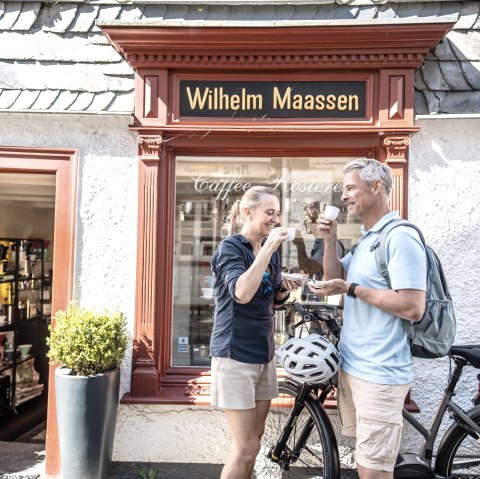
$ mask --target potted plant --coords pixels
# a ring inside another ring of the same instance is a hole
[[[62,476],[69,479],[100,479],[108,477],[112,455],[119,396],[120,374],[120,365],[125,353],[127,344],[126,317],[119,311],[96,311],[71,303],[65,311],[61,310],[56,313],[54,326],[50,326],[50,337],[46,339],[49,347],[48,357],[51,363],[61,366],[55,370],[55,393]]]

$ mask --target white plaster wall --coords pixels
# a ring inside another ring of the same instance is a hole
[[[480,119],[422,119],[417,122],[423,129],[413,136],[410,150],[409,195],[409,219],[421,226],[427,240],[440,256],[455,303],[458,322],[458,343],[480,343],[478,300],[480,277],[480,218],[478,177],[480,179],[480,163],[477,153],[480,149]],[[222,412],[204,408],[169,406],[124,406],[120,408],[114,456],[116,460],[139,460],[175,462],[222,463],[227,456],[229,445],[228,434]],[[415,417],[428,426],[434,408],[446,384],[448,373],[448,359],[430,360],[415,359],[415,377],[411,395],[422,411]],[[467,374],[459,384],[456,400],[466,409],[470,408],[477,384],[474,370],[467,370]],[[331,411],[330,416],[337,434],[343,467],[354,467],[354,457],[352,452],[353,442],[339,434],[338,415]],[[420,445],[421,437],[406,423],[402,445],[402,451],[413,451]],[[137,431],[142,431],[142,441],[135,440]]]
[[[79,167],[75,253],[75,273],[74,296],[83,306],[117,308],[128,316],[130,336],[133,336],[134,301],[135,293],[137,206],[138,178],[138,158],[136,134],[127,129],[132,118],[125,116],[98,116],[23,114],[0,113],[0,144],[6,146],[30,146],[52,148],[79,149]],[[130,390],[131,362],[132,346],[130,342],[126,357],[122,366],[121,395]]]
[[[75,296],[83,305],[118,307],[129,317],[129,328],[133,331],[137,205],[137,154],[136,135],[128,130],[129,118],[56,115],[0,114],[0,145],[78,148],[80,152],[76,245]],[[455,302],[458,319],[458,343],[480,343],[477,313],[480,269],[477,265],[480,254],[480,218],[478,181],[480,169],[477,153],[480,149],[480,119],[423,119],[417,122],[423,130],[413,136],[410,151],[409,218],[421,226],[429,243],[435,248],[441,258]],[[228,453],[229,439],[223,412],[206,407],[145,405],[120,405],[113,459],[127,461],[223,463]],[[430,419],[432,410],[445,385],[448,359],[431,361],[416,360],[415,379],[411,395],[423,411],[417,416],[421,421]],[[474,371],[470,372],[460,384],[458,400],[466,409],[470,407],[470,399],[475,395],[476,383]],[[123,366],[121,394],[129,390],[131,355],[131,345]],[[419,443],[419,437],[407,425],[403,443],[403,450],[412,449]],[[344,465],[352,465],[351,443],[338,435]],[[331,417],[338,432],[338,421],[334,412]]]

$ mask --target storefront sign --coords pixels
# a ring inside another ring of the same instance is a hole
[[[180,85],[180,115],[190,117],[234,117],[263,119],[276,118],[314,118],[361,119],[365,118],[366,81],[226,81],[199,81],[181,80]]]

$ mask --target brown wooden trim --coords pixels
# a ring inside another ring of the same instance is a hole
[[[11,147],[0,147],[0,172],[5,173],[13,172],[22,173],[56,174],[55,219],[52,297],[52,311],[64,309],[72,299],[73,290],[74,252],[76,209],[76,188],[78,161],[78,150],[72,150]],[[60,472],[60,461],[56,420],[54,381],[54,366],[50,366],[48,393],[48,408],[46,442],[46,471],[47,477],[56,477]]]
[[[100,25],[103,32],[119,52],[124,55],[129,63],[136,68],[162,65],[163,68],[206,68],[224,70],[229,68],[254,69],[302,69],[306,67],[310,69],[341,68],[355,69],[396,67],[400,64],[413,68],[420,66],[426,54],[453,27],[454,22],[371,23],[365,25],[351,22],[337,25],[256,27],[196,27],[150,26]]]

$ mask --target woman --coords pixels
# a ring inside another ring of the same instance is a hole
[[[212,259],[212,269],[214,278],[215,316],[210,348],[212,369],[211,404],[224,409],[228,425],[233,441],[232,450],[222,472],[221,479],[248,479],[252,474],[271,400],[278,395],[275,361],[274,328],[273,308],[287,299],[290,291],[299,287],[297,282],[282,280],[280,258],[277,249],[287,237],[287,227],[276,227],[280,214],[279,192],[269,187],[253,186],[233,206],[229,217],[233,232],[241,226],[241,232],[228,237],[220,243]]]

